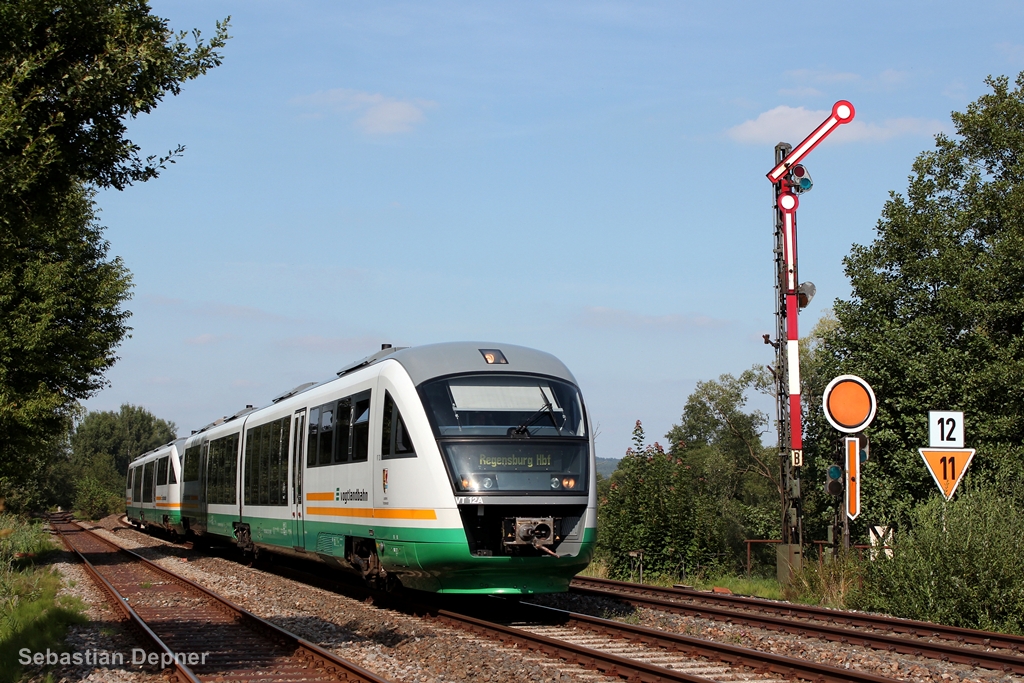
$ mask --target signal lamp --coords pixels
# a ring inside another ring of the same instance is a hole
[[[837,496],[843,493],[843,473],[842,466],[838,464],[832,464],[827,469],[826,474],[825,491],[830,495]]]
[[[857,435],[859,442],[859,458],[861,463],[867,462],[870,458],[870,443],[868,437],[862,433]]]
[[[810,190],[813,186],[813,182],[810,175],[805,166],[801,164],[796,164],[790,168],[790,184],[793,190],[798,193],[802,193]]]
[[[562,479],[561,483],[564,488],[568,489],[572,489],[575,487],[576,479],[569,477]]]
[[[806,307],[813,298],[816,292],[816,288],[814,284],[808,281],[800,284],[797,289],[798,307],[802,309]]]
[[[780,211],[784,213],[790,213],[795,212],[798,207],[799,202],[795,194],[785,192],[778,196],[777,204]]]

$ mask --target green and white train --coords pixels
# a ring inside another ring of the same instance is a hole
[[[593,433],[577,383],[565,365],[549,354],[518,346],[458,342],[399,349],[387,348],[341,370],[329,381],[301,386],[274,399],[268,407],[245,410],[138,458],[128,471],[128,516],[133,522],[160,526],[200,541],[226,540],[254,553],[264,550],[313,558],[360,574],[371,583],[436,592],[522,594],[565,591],[571,578],[590,563],[596,539],[596,492]]]

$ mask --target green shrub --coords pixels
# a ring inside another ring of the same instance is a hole
[[[98,519],[123,509],[125,503],[123,493],[113,492],[97,479],[91,476],[87,476],[78,482],[74,502],[74,508],[77,514],[86,519]]]
[[[820,560],[806,559],[800,572],[796,574],[793,581],[784,591],[786,599],[840,609],[846,609],[859,602],[859,597],[863,587],[865,567],[852,553],[845,553],[833,558],[829,553]]]
[[[1000,494],[993,487],[962,491],[951,503],[937,497],[911,511],[911,526],[895,536],[894,558],[868,564],[860,606],[908,618],[920,619],[969,628],[1024,633],[1024,506],[1018,501]]]
[[[24,647],[36,652],[48,648],[56,650],[62,646],[68,625],[75,623],[84,623],[84,605],[77,599],[57,596],[61,583],[60,573],[33,564],[55,547],[39,522],[31,522],[13,515],[0,513],[0,683],[14,682],[19,679],[18,651]]]

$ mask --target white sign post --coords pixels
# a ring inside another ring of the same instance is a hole
[[[964,413],[960,411],[929,411],[929,448],[918,449],[929,471],[946,500],[950,500],[974,456],[976,450],[964,448]]]
[[[960,411],[929,411],[929,447],[934,448],[964,448],[964,413]]]

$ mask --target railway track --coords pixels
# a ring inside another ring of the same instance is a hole
[[[414,615],[525,651],[531,651],[605,674],[635,681],[695,683],[753,681],[761,683],[801,680],[823,683],[892,683],[893,679],[863,672],[647,628],[536,605],[513,603],[500,598],[487,598],[464,601],[453,607],[417,602],[404,597],[369,590],[363,586],[303,570],[283,562],[264,567],[265,571],[364,601],[371,600],[377,605]]]
[[[536,605],[502,606],[513,610],[501,620],[516,619],[508,625],[493,621],[493,613],[503,611],[497,607],[486,611],[491,615],[487,620],[460,611],[438,610],[430,612],[431,617],[506,644],[537,651],[632,681],[707,683],[711,681],[763,681],[802,680],[823,683],[891,683],[894,679],[750,649]]]
[[[372,600],[376,605],[419,616],[448,627],[473,634],[481,640],[495,641],[522,652],[531,652],[551,660],[560,660],[609,675],[640,681],[687,681],[691,682],[757,680],[766,682],[784,679],[829,682],[884,683],[893,679],[852,668],[842,668],[654,629],[532,605],[517,605],[493,598],[453,606],[450,602],[439,605],[415,604],[401,597],[369,592],[365,587],[302,569],[282,559],[260,569],[265,571],[344,595],[360,601]]]
[[[1024,672],[1024,657],[1019,654],[1024,647],[1024,637],[954,627],[882,616],[781,603],[741,596],[712,594],[681,588],[663,588],[602,579],[577,577],[569,590],[576,594],[620,600],[636,606],[819,638],[904,654],[908,654],[1020,674]]]
[[[332,681],[358,681],[364,683],[388,683],[386,680],[239,607],[203,587],[104,539],[84,529],[65,516],[51,518],[50,524],[59,534],[66,546],[78,556],[94,579],[153,649],[147,653],[151,664],[162,666],[172,681],[195,683],[199,681],[277,681],[289,683]]]

